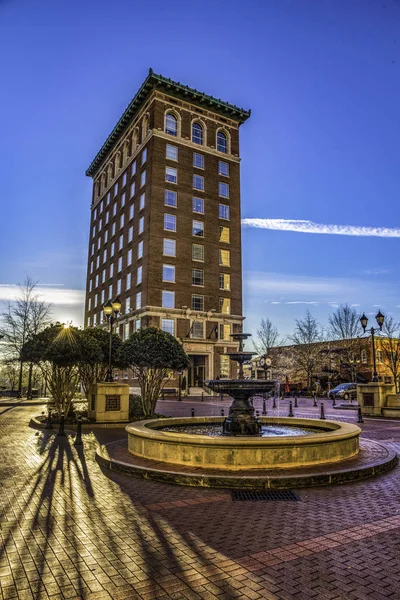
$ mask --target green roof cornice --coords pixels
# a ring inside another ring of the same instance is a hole
[[[216,98],[162,76],[154,73],[152,69],[149,69],[149,73],[142,85],[124,112],[111,133],[106,140],[87,170],[85,175],[94,176],[108,154],[120,137],[126,130],[130,124],[133,118],[150,94],[153,89],[160,88],[168,94],[199,105],[210,110],[232,119],[242,124],[250,115],[250,110],[245,110]]]

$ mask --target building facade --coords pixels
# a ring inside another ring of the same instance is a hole
[[[239,127],[251,114],[247,111],[155,74],[151,71],[86,172],[93,180],[85,316],[85,326],[104,326],[103,305],[119,295],[122,305],[116,329],[124,339],[141,327],[156,326],[178,337],[190,358],[191,366],[186,375],[188,387],[201,387],[205,379],[233,375],[227,352],[235,350],[229,335],[242,329],[242,289]]]

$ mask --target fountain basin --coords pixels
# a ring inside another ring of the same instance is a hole
[[[155,419],[133,423],[127,426],[129,452],[135,456],[170,464],[232,471],[298,467],[337,462],[351,458],[358,453],[360,428],[352,424],[326,420],[291,418],[283,418],[264,417],[260,419],[263,424],[294,426],[316,429],[315,433],[303,436],[239,437],[212,437],[203,435],[160,431],[160,427],[195,424],[223,423],[225,418],[209,417],[181,418]]]

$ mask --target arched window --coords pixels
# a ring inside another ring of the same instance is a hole
[[[149,130],[149,118],[147,114],[143,117],[142,124],[142,135],[141,137],[142,143],[146,137]]]
[[[172,113],[168,113],[166,114],[165,127],[165,132],[171,135],[176,136],[177,136],[177,119]]]
[[[221,131],[220,130],[217,134],[217,150],[226,154],[228,150],[227,137],[225,133]]]
[[[201,125],[197,122],[196,122],[192,124],[192,142],[201,145],[203,144],[203,129]]]
[[[362,364],[366,364],[367,362],[367,351],[364,349],[362,349],[361,352],[361,360]]]

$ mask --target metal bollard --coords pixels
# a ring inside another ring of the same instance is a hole
[[[52,429],[51,411],[52,410],[49,410],[47,419],[45,429]]]
[[[65,420],[64,412],[62,411],[60,416],[60,420],[59,429],[57,435],[58,436],[65,436],[64,430],[64,426]]]
[[[324,410],[324,405],[322,401],[321,403],[321,413],[320,417],[321,419],[325,419]]]
[[[204,397],[204,392],[202,392],[201,396],[201,400],[203,403]]]
[[[332,406],[334,406],[332,407],[336,406],[335,396],[333,396]]]
[[[79,414],[77,417],[77,431],[74,443],[75,446],[78,446],[83,445],[82,438],[82,416]]]
[[[358,409],[358,417],[357,421],[358,423],[362,423],[364,422],[363,419],[361,406],[359,404]]]
[[[271,408],[276,409],[276,398],[274,395],[273,400],[273,407]]]
[[[263,398],[263,402],[262,415],[266,415],[267,414],[266,407],[266,400],[264,396]]]
[[[298,408],[298,399],[296,394],[294,397],[294,407],[297,408]]]
[[[314,407],[317,407],[317,403],[316,394],[315,392],[313,397],[314,399]]]
[[[193,407],[191,410],[191,416],[194,417],[195,415],[195,410]]]
[[[221,410],[221,416],[224,417],[225,415],[223,407]]]
[[[292,417],[294,416],[293,411],[293,407],[291,399],[289,402],[289,415],[287,416]]]

